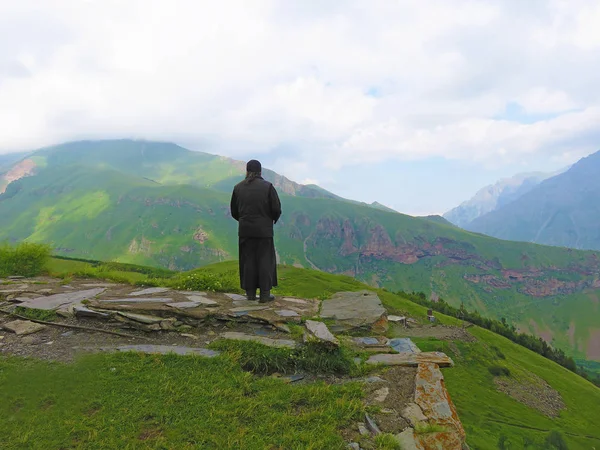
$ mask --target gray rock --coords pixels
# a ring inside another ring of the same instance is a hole
[[[8,276],[7,279],[10,280],[21,280],[26,278],[23,276],[14,275],[12,276]]]
[[[376,435],[381,433],[381,432],[374,420],[367,414],[365,414],[365,420],[366,426],[370,432]]]
[[[161,317],[147,315],[131,313],[128,312],[118,311],[117,314],[128,319],[144,324],[150,325],[155,324],[159,324],[165,319]]]
[[[367,364],[379,364],[395,366],[416,367],[424,363],[434,363],[442,367],[454,367],[454,361],[442,352],[424,352],[414,353],[402,352],[404,353],[390,354],[377,354],[372,356],[367,360]]]
[[[153,354],[165,354],[174,353],[180,355],[198,355],[208,357],[213,357],[219,355],[220,352],[202,348],[195,348],[180,346],[154,345],[147,344],[143,344],[139,345],[126,345],[115,347],[105,347],[101,350],[131,351]]]
[[[361,450],[361,448],[359,444],[354,442],[352,442],[348,444],[347,447],[349,450]]]
[[[283,299],[284,301],[293,303],[305,305],[309,303],[306,300],[294,298],[288,297],[284,297]]]
[[[189,338],[194,340],[198,340],[199,338],[199,337],[193,334],[187,333],[180,333],[180,336]]]
[[[245,312],[258,311],[265,310],[269,308],[268,306],[242,306],[238,307],[230,308],[229,311],[233,313],[241,312]]]
[[[82,305],[77,305],[73,307],[73,311],[76,317],[86,317],[102,319],[106,319],[110,318],[110,314],[93,310],[86,307]]]
[[[413,403],[409,403],[403,410],[401,416],[404,418],[414,427],[420,422],[428,420],[427,418],[423,413],[421,409],[417,404]]]
[[[169,303],[173,302],[173,298],[158,298],[148,297],[146,298],[125,298],[111,299],[107,300],[105,299],[99,300],[103,303]]]
[[[159,287],[152,287],[154,288],[149,288],[133,292],[134,293],[128,294],[131,296],[140,296],[157,294],[166,292],[171,290],[169,288]]]
[[[363,422],[358,424],[358,429],[359,433],[363,436],[368,436],[371,434]]]
[[[383,387],[374,392],[375,396],[374,399],[376,402],[383,403],[387,398],[389,394],[389,388],[387,387]]]
[[[377,376],[372,376],[365,379],[364,380],[365,382],[370,383],[376,383],[385,382],[387,381]]]
[[[388,315],[388,321],[393,322],[404,322],[406,321],[406,317],[404,316]]]
[[[368,327],[372,328],[383,327],[387,326],[386,311],[376,293],[368,291],[363,291],[359,292],[343,292],[335,294],[330,300],[326,300],[322,302],[320,318],[334,320],[339,327],[348,330],[363,327]]]
[[[387,344],[396,351],[401,353],[403,352],[418,353],[422,351],[414,344],[410,338],[398,338],[392,339]]]
[[[246,296],[233,293],[226,293],[225,295],[231,299],[231,300],[238,301],[242,301],[247,300]]]
[[[63,333],[60,335],[63,337],[69,337],[73,335],[75,333],[72,331],[68,331]]]
[[[202,305],[198,302],[192,301],[188,301],[190,302],[182,302],[168,303],[167,306],[178,309],[189,309],[201,307]]]
[[[277,314],[282,317],[299,317],[299,315],[296,311],[288,310],[277,310],[276,313]]]
[[[272,325],[276,330],[289,334],[291,333],[289,326],[284,323],[278,322],[274,322],[276,323],[272,323]]]
[[[306,331],[304,335],[304,342],[315,342],[324,344],[333,347],[339,347],[339,341],[329,330],[326,325],[322,322],[310,320],[306,320],[305,325]]]
[[[226,339],[249,341],[257,342],[271,347],[282,348],[294,348],[298,345],[294,340],[274,339],[270,338],[261,336],[251,335],[239,332],[227,332],[222,334],[222,337]]]
[[[68,308],[71,305],[79,304],[84,300],[91,299],[104,292],[106,288],[97,288],[80,291],[77,291],[46,296],[38,297],[27,301],[21,304],[20,307],[47,310],[55,310]]]
[[[399,434],[395,435],[396,440],[400,443],[400,448],[403,450],[422,450],[422,447],[417,445],[414,434],[414,429],[409,427]]]
[[[377,346],[382,345],[380,341],[377,338],[373,337],[356,337],[352,340],[356,343],[362,346]]]
[[[219,304],[217,301],[213,300],[201,295],[191,295],[187,297],[190,301],[195,302],[197,302],[205,306],[211,307],[212,306],[219,306]]]
[[[40,331],[46,328],[46,325],[40,324],[26,320],[16,320],[3,324],[2,327],[7,330],[14,332],[17,336],[32,334]]]
[[[21,343],[25,345],[32,345],[38,343],[38,339],[35,338],[37,337],[30,335],[28,335],[21,338]]]

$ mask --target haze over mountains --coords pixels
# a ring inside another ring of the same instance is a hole
[[[379,205],[368,205],[346,200],[315,186],[302,186],[273,172],[265,171],[281,192],[284,213],[275,233],[279,263],[350,275],[368,283],[393,290],[420,291],[433,298],[442,297],[457,307],[463,302],[467,308],[497,318],[505,317],[524,331],[531,331],[581,359],[600,360],[600,325],[597,320],[600,291],[600,254],[500,240],[468,232],[447,224],[441,217],[417,218],[386,210]],[[50,242],[58,254],[91,259],[113,260],[179,269],[187,269],[237,257],[237,229],[228,209],[231,189],[244,175],[244,163],[227,158],[189,151],[174,144],[121,140],[70,143],[34,152],[5,171],[6,191],[0,195],[0,240]],[[7,184],[7,173],[13,181]]]

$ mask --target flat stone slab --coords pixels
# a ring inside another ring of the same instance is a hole
[[[81,286],[92,288],[99,287],[104,287],[106,288],[116,286],[118,285],[114,283],[85,283]]]
[[[402,322],[406,321],[406,317],[405,316],[389,315],[388,316],[388,321],[393,322]]]
[[[105,303],[173,303],[173,298],[167,298],[149,297],[147,298],[130,298],[108,299],[101,299],[100,302]]]
[[[73,312],[76,317],[83,317],[98,318],[105,319],[110,317],[110,314],[90,309],[82,305],[77,305],[73,307]]]
[[[186,297],[191,301],[189,302],[196,302],[208,307],[215,307],[220,305],[217,301],[209,299],[204,296],[200,295],[190,295]]]
[[[132,296],[139,296],[157,294],[166,292],[171,290],[169,288],[157,287],[152,287],[154,288],[149,288],[133,292],[128,295]]]
[[[227,339],[257,342],[271,347],[282,348],[294,348],[298,345],[294,340],[274,339],[270,338],[261,336],[251,335],[239,332],[227,332],[220,335],[224,338]]]
[[[277,309],[276,314],[282,317],[297,317],[301,316],[295,311],[291,310],[278,310]]]
[[[303,299],[299,299],[290,297],[284,297],[283,300],[287,302],[294,303],[302,305],[307,305],[308,303],[308,301]]]
[[[269,307],[267,306],[260,306],[256,305],[254,306],[243,306],[231,308],[228,311],[235,313],[245,312],[258,311],[269,309]]]
[[[421,409],[417,404],[413,403],[409,403],[402,411],[401,416],[407,420],[414,428],[419,423],[427,420],[427,417],[423,413]]]
[[[137,322],[150,325],[153,324],[160,323],[165,319],[161,317],[152,316],[148,315],[131,313],[128,312],[118,311],[117,314],[128,319],[133,320]]]
[[[376,293],[368,291],[360,291],[358,292],[341,292],[334,295],[330,300],[326,300],[322,302],[320,317],[324,319],[329,319],[334,320],[341,329],[350,329],[362,327],[369,327],[377,331],[385,331],[387,328],[387,316],[386,311]]]
[[[339,341],[329,330],[326,325],[322,322],[310,320],[306,320],[305,325],[306,331],[304,337],[304,342],[315,342],[324,344],[333,347],[339,347]]]
[[[388,345],[396,351],[401,353],[405,352],[412,353],[420,353],[421,351],[411,339],[407,338],[397,338],[389,340]]]
[[[226,293],[225,295],[234,301],[247,301],[247,300],[246,296],[238,294],[232,293]]]
[[[2,327],[7,330],[13,332],[17,335],[22,336],[32,334],[42,330],[46,328],[45,325],[25,320],[16,320],[11,322],[5,323]]]
[[[454,365],[452,359],[442,352],[432,352],[408,353],[389,354],[377,354],[372,356],[367,360],[367,364],[379,364],[410,367],[416,367],[424,363],[434,363],[442,367],[453,367]]]
[[[209,349],[178,346],[156,345],[146,344],[142,344],[140,345],[126,345],[115,347],[105,347],[101,350],[113,350],[125,352],[130,351],[152,354],[167,354],[174,353],[178,355],[198,355],[208,357],[213,357],[217,356],[221,353]]]
[[[356,337],[352,340],[356,343],[363,346],[377,346],[382,345],[382,344],[378,338],[372,337]]]
[[[96,288],[80,291],[75,291],[71,292],[39,297],[30,300],[19,305],[19,306],[27,308],[47,310],[55,310],[67,307],[71,305],[80,303],[84,300],[91,299],[104,292],[106,288]]]

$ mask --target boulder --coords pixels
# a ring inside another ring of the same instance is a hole
[[[331,329],[342,331],[347,331],[360,328],[366,328],[378,333],[384,333],[387,329],[387,313],[376,293],[369,291],[361,291],[359,292],[341,292],[336,294],[330,299],[322,302],[320,317],[324,319],[330,319],[334,321],[336,326]]]

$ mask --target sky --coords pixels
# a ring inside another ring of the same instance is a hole
[[[443,213],[467,199],[483,186],[520,172],[557,170],[600,148],[600,3],[595,0],[347,0],[118,0],[0,0],[0,153],[28,150],[79,139],[134,138],[175,142],[187,148],[245,160],[257,157],[264,165],[298,182],[315,183],[340,195],[365,202],[377,201],[405,213],[416,215]]]

